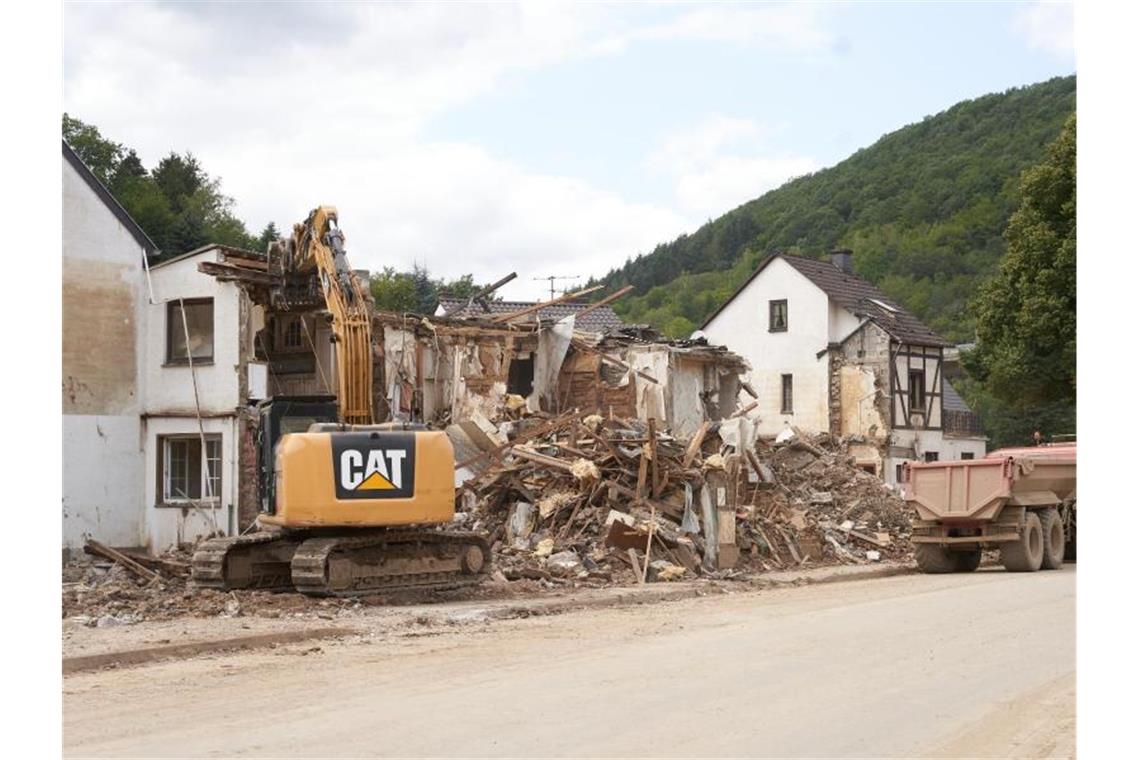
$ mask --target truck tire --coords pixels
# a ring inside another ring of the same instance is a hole
[[[1001,543],[1000,551],[1001,562],[1007,571],[1016,572],[1030,572],[1040,570],[1044,553],[1044,544],[1041,523],[1036,513],[1028,512],[1026,516],[1025,526],[1018,540]]]
[[[921,572],[928,574],[939,574],[955,572],[957,568],[956,560],[950,551],[946,548],[937,544],[921,543],[914,545],[914,550],[916,563]]]
[[[1065,553],[1065,542],[1064,527],[1060,515],[1056,509],[1050,508],[1038,512],[1042,528],[1043,546],[1043,552],[1042,569],[1062,569]]]
[[[1076,524],[1074,523],[1071,528],[1070,535],[1065,545],[1065,553],[1064,557],[1065,561],[1075,562],[1077,560],[1076,529]]]
[[[955,565],[955,572],[973,572],[979,567],[982,557],[982,549],[976,549],[976,550],[964,552],[951,552]]]

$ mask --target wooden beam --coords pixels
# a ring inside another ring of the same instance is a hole
[[[706,420],[701,425],[697,432],[691,440],[685,452],[682,462],[682,469],[688,469],[699,451],[708,432],[710,427],[710,422]]]
[[[639,370],[634,370],[632,366],[622,361],[609,356],[598,349],[578,340],[572,340],[572,345],[579,350],[593,353],[599,356],[602,361],[629,371],[633,371],[637,375],[655,384],[660,384],[658,380],[652,376]]]
[[[601,307],[609,304],[628,293],[634,289],[634,285],[627,285],[627,286],[579,311],[575,315],[576,319],[584,316]]]
[[[483,299],[488,295],[517,277],[516,271],[511,273],[482,289],[470,297],[464,307],[456,306],[451,309],[445,310],[444,316],[448,316],[455,312],[460,311],[475,302]]]
[[[598,285],[593,287],[584,289],[573,293],[567,294],[551,300],[534,304],[523,309],[508,313],[494,316],[490,321],[497,323],[507,322],[519,318],[548,307],[555,305],[601,290],[604,286]]]
[[[151,581],[159,578],[158,574],[119,552],[93,539],[89,539],[86,543],[84,548],[86,553],[102,556],[115,562],[136,575],[146,580]]]

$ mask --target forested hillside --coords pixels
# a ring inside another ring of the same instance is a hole
[[[792,181],[655,250],[630,261],[602,278],[610,290],[625,284],[636,285],[636,295],[614,305],[627,322],[649,322],[676,336],[694,330],[748,275],[764,256],[778,249],[818,256],[835,247],[853,248],[855,270],[919,315],[934,329],[953,341],[971,341],[975,325],[965,306],[984,279],[993,273],[1006,247],[1001,236],[1016,205],[1020,172],[1037,162],[1075,108],[1076,78],[1070,76],[971,100],[889,134],[835,166]]]

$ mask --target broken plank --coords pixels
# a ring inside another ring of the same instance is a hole
[[[690,442],[686,450],[682,463],[682,469],[688,469],[699,451],[710,428],[710,421],[704,421]]]
[[[142,578],[148,580],[154,580],[160,577],[157,573],[148,569],[121,553],[93,539],[89,539],[84,548],[85,552],[102,556],[115,562]]]
[[[889,548],[891,544],[887,542],[880,541],[879,539],[852,529],[847,531],[846,530],[847,535],[873,545],[879,548]]]

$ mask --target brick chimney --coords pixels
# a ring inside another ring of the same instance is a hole
[[[831,263],[837,268],[845,273],[849,274],[853,274],[852,257],[852,251],[849,249],[837,249],[830,252]]]

